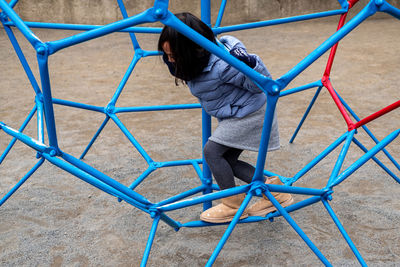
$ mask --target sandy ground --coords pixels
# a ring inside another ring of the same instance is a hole
[[[0,266],[139,266],[152,221],[149,215],[93,187],[46,162],[0,209]],[[361,118],[400,99],[398,80],[400,76],[400,22],[390,18],[381,20],[368,20],[342,41],[330,76],[334,86]],[[369,266],[400,266],[400,236],[398,224],[400,220],[400,186],[390,176],[370,160],[340,185],[336,187],[331,204]],[[53,97],[101,106],[105,106],[111,98],[132,58],[132,46],[127,34],[115,34],[60,51],[49,59]],[[279,102],[278,109],[282,149],[268,155],[267,168],[284,176],[291,177],[347,130],[346,126],[327,91],[323,90],[304,126],[293,144],[287,143],[314,92],[308,91],[282,98]],[[217,260],[214,266],[317,266],[322,264],[283,218],[278,218],[273,222],[267,221],[237,226]],[[155,161],[201,157],[201,115],[199,110],[132,113],[118,116]],[[249,50],[261,56],[275,78],[283,75],[333,33],[337,23],[320,20],[233,33],[247,44]],[[161,221],[147,266],[204,266],[227,226],[200,228],[184,228],[176,232]],[[118,106],[188,103],[197,102],[184,86],[176,86],[159,58],[145,58],[139,62],[118,102]],[[146,169],[147,165],[137,151],[113,123],[109,123],[85,158],[86,162],[127,186]],[[0,57],[3,61],[0,76],[0,120],[17,129],[33,106],[34,93],[4,31],[0,31]],[[359,265],[321,203],[293,212],[292,216],[334,266],[355,266]],[[102,114],[56,105],[55,110],[59,144],[62,150],[78,157],[104,118]],[[153,202],[161,200],[194,187],[200,183],[192,167],[175,167],[156,170],[135,190]],[[0,167],[0,191],[3,196],[37,161],[35,152],[18,142]],[[317,188],[324,187],[339,153],[337,149],[298,181],[296,185]],[[399,127],[400,109],[368,125],[380,140]],[[327,59],[325,55],[293,81],[289,88],[321,79]],[[173,218],[182,222],[197,220],[202,209],[201,205],[170,213]],[[36,29],[36,34],[44,41],[61,39],[74,33]],[[37,65],[33,49],[16,34],[36,75]],[[157,35],[138,35],[139,43],[146,49],[155,49]],[[344,169],[363,155],[353,144],[344,163]],[[396,139],[387,149],[398,159],[400,139]],[[0,131],[0,151],[4,150],[11,138]],[[35,116],[25,132],[31,136],[36,137]],[[368,147],[372,146],[370,139],[361,130],[357,137]],[[243,154],[244,159],[254,163],[257,155],[254,151]],[[380,152],[379,157],[399,176],[398,172]],[[297,201],[304,197],[294,196]]]

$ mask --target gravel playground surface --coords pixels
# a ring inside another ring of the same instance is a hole
[[[46,162],[32,176],[0,209],[0,266],[139,266],[151,226],[152,220],[148,214],[103,192]],[[400,22],[394,19],[366,20],[341,42],[331,75],[333,85],[359,116],[364,117],[392,103],[400,97],[398,82],[400,75]],[[398,223],[400,219],[400,185],[370,160],[335,189],[331,205],[369,266],[400,266],[400,236]],[[106,107],[132,59],[132,47],[128,34],[114,34],[63,50],[51,57],[49,62],[53,97]],[[346,126],[327,91],[323,90],[294,143],[288,142],[314,93],[314,89],[285,97],[278,102],[278,115],[282,149],[268,154],[267,169],[290,178],[347,130]],[[237,226],[217,259],[215,266],[318,266],[322,264],[284,219],[279,217],[272,222],[267,221]],[[179,111],[128,113],[119,115],[121,120],[155,161],[196,158],[201,157],[201,110]],[[245,43],[250,51],[260,55],[274,77],[280,77],[311,52],[336,30],[337,23],[318,20],[233,33]],[[204,266],[227,226],[184,228],[176,232],[164,223],[160,222],[147,266]],[[184,85],[176,86],[159,58],[145,58],[138,63],[118,102],[118,106],[133,106],[162,104],[197,103]],[[110,121],[85,158],[86,162],[127,186],[147,168],[145,161],[114,124]],[[19,127],[33,106],[33,91],[4,31],[0,31],[0,57],[3,61],[0,76],[0,120],[14,128]],[[358,266],[359,264],[322,205],[318,203],[291,214],[294,219],[334,266]],[[59,144],[62,150],[79,157],[104,118],[103,114],[56,105],[55,112]],[[153,173],[135,190],[153,202],[164,199],[199,185],[199,180],[192,167],[161,168]],[[3,196],[37,161],[35,151],[18,142],[0,166],[0,191]],[[295,185],[316,188],[324,188],[340,151],[336,150],[298,181]],[[379,140],[399,128],[400,110],[396,110],[367,125]],[[327,58],[326,54],[294,80],[289,88],[315,81],[322,77]],[[203,208],[199,205],[169,213],[171,217],[182,222],[197,220]],[[36,30],[36,34],[44,41],[61,39],[74,33],[68,31]],[[37,65],[33,49],[17,34],[29,63],[37,75]],[[157,35],[138,35],[139,42],[145,49],[155,49]],[[364,154],[353,144],[344,163],[345,168]],[[400,138],[388,145],[388,151],[399,160]],[[5,149],[12,138],[0,131],[0,152]],[[24,132],[36,138],[36,116]],[[361,129],[357,138],[370,148],[373,144]],[[243,159],[255,164],[257,153],[245,152]],[[398,172],[381,153],[377,156],[399,176]],[[295,195],[295,201],[302,200],[303,196]]]

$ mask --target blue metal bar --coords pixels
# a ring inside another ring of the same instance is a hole
[[[340,15],[348,11],[345,9],[338,9],[340,10],[335,10],[316,13],[297,16],[290,17],[286,18],[281,18],[272,20],[257,22],[241,24],[216,28],[213,28],[214,33],[217,34],[228,32],[243,30],[252,29],[260,27],[270,26],[283,24],[288,23],[301,21],[320,18],[331,16]]]
[[[205,23],[210,26],[211,24],[211,0],[202,0],[201,3],[201,20]]]
[[[203,161],[200,159],[190,159],[188,160],[176,160],[172,161],[158,162],[158,168],[165,167],[181,166],[186,165],[193,165],[195,163],[200,163]]]
[[[0,122],[0,129],[11,136],[15,137],[18,140],[37,151],[42,152],[43,152],[51,150],[50,148],[41,142],[30,137],[8,126],[2,122]]]
[[[387,13],[398,19],[400,19],[400,9],[397,8],[389,4],[387,1],[382,0],[380,1],[376,1],[374,2],[378,5],[378,9],[379,11]]]
[[[125,126],[119,119],[115,114],[110,114],[111,119],[112,119],[125,135],[128,139],[135,147],[142,156],[146,161],[149,165],[150,164],[154,161],[151,158],[139,143],[128,130]]]
[[[289,213],[303,208],[314,204],[322,200],[320,196],[314,196],[293,204],[287,207],[285,207],[285,211]],[[273,218],[281,216],[281,214],[278,209],[277,211],[270,213],[266,215],[266,219],[273,219]]]
[[[191,221],[184,223],[181,227],[189,228],[208,227],[213,226],[217,226],[226,225],[230,223],[210,223],[202,221]],[[239,222],[238,220],[238,224],[248,223],[252,223],[261,221],[265,221],[266,219],[265,217],[261,217],[251,216],[253,217],[248,217],[240,220]]]
[[[44,111],[43,102],[38,98],[40,97],[36,97],[35,102],[36,102],[37,112],[36,110],[37,118],[37,138],[40,142],[44,143],[45,142],[44,139]]]
[[[219,191],[220,189],[218,185],[212,183],[212,179],[211,177],[206,179],[203,175],[203,171],[202,170],[197,162],[195,162],[194,161],[193,166],[200,179],[202,183],[202,184],[207,186],[205,190],[204,189],[203,194],[207,194],[212,192],[214,190]],[[208,202],[205,202],[204,205]],[[204,209],[204,206],[203,207]]]
[[[28,115],[20,127],[18,131],[21,132],[23,132],[26,127],[37,110],[36,104],[34,107]],[[14,137],[0,157],[0,165],[16,142],[17,140],[18,139]]]
[[[13,32],[12,31],[8,26],[4,26],[4,25],[3,21],[2,21],[4,29],[6,32],[10,40],[19,59],[31,84],[37,96],[41,92],[36,80],[28,63],[17,40]]]
[[[188,165],[193,165],[195,161],[196,160],[182,160],[178,161],[158,162],[151,162],[149,168],[147,169],[137,178],[135,180],[129,187],[129,188],[134,189],[150,174],[158,168],[167,167],[177,166]],[[201,160],[197,160],[198,162]]]
[[[400,129],[393,132],[386,137],[380,142],[372,148],[355,162],[340,174],[336,179],[331,185],[331,187],[335,186],[339,184],[359,168],[387,145],[395,139],[400,133]]]
[[[76,34],[76,35],[59,40],[50,42],[46,42],[49,47],[49,53],[52,54],[58,51],[67,47],[71,46],[93,39],[103,36],[134,25],[149,22],[155,22],[155,19],[153,17],[153,9],[149,9],[135,16],[106,25],[105,26],[88,31]]]
[[[316,92],[313,97],[303,116],[297,127],[290,140],[289,143],[293,143],[293,142],[297,135],[304,122],[312,108],[322,88],[322,86],[320,86],[316,91]]]
[[[308,237],[297,224],[286,211],[267,189],[264,193],[267,197],[282,215],[286,220],[311,249],[314,253],[321,261],[323,263],[327,266],[332,266],[322,253],[319,250]]]
[[[134,182],[128,187],[133,190],[146,178],[146,177],[154,171],[157,169],[152,166],[149,166],[140,176],[136,178]],[[123,200],[119,199],[117,200],[120,202]]]
[[[192,160],[183,160],[181,161],[180,161],[160,162],[152,162],[148,168],[137,178],[132,183],[129,187],[129,188],[134,189],[140,184],[142,183],[144,179],[145,179],[154,171],[158,168],[175,166],[188,165],[194,164]]]
[[[154,171],[157,169],[149,165],[149,169],[148,167],[137,179],[136,177],[135,181],[128,187],[133,190],[134,189],[146,178]]]
[[[125,19],[129,17],[124,4],[122,0],[117,0],[117,2],[121,11],[121,13],[124,19]],[[129,33],[133,46],[134,50],[139,49],[140,49],[140,46],[138,42],[134,33]]]
[[[343,7],[341,8],[348,10],[349,5],[347,0],[338,0],[339,4]]]
[[[298,187],[283,185],[266,184],[262,184],[262,187],[267,188],[271,192],[275,192],[290,193],[294,194],[311,195],[319,196],[323,195],[328,191],[325,189],[318,189],[303,187]]]
[[[340,100],[345,107],[350,113],[357,121],[360,121],[360,119],[350,107],[339,94],[337,94]],[[391,155],[386,149],[381,150],[384,152],[384,153],[392,163],[396,166],[399,171],[400,169],[400,165]],[[379,141],[367,127],[368,126],[364,125],[362,127],[364,130],[371,138],[375,143],[379,143]]]
[[[115,106],[116,103],[131,74],[137,63],[140,60],[141,56],[141,52],[140,48],[135,48],[135,54],[127,70],[118,86],[118,87],[112,98],[109,103],[109,105],[111,105]],[[133,40],[136,40],[133,34]],[[136,46],[134,43],[134,47]],[[119,1],[121,0],[117,0]]]
[[[322,202],[329,214],[338,228],[344,238],[353,252],[356,257],[362,266],[367,266],[366,262],[364,260],[354,244],[347,233],[343,226],[334,212],[332,208],[329,204],[327,200],[323,199],[322,198]]]
[[[400,178],[398,177],[387,167],[379,160],[378,160],[375,156],[371,158],[379,165],[377,166],[379,166],[391,176],[392,176],[393,179],[399,183],[400,183]],[[355,138],[353,138],[353,142],[364,152],[368,152],[368,149],[360,142]]]
[[[99,179],[91,175],[83,170],[72,164],[62,160],[57,157],[53,157],[46,153],[42,153],[43,157],[51,163],[60,168],[84,181],[105,192],[113,196],[118,197],[122,199],[128,203],[144,211],[149,212],[148,207],[151,203],[142,199],[139,201],[136,195],[140,195],[128,189],[124,192],[119,190]],[[113,180],[116,184],[117,182]]]
[[[17,4],[19,0],[11,0],[9,4],[10,7],[12,8]]]
[[[32,174],[43,164],[44,160],[42,157],[29,172],[13,187],[1,200],[0,198],[0,207],[9,199],[14,192],[18,190],[27,179],[29,179]]]
[[[157,214],[154,218],[153,222],[149,236],[141,263],[140,267],[144,267],[148,264],[147,263],[152,245],[155,237],[155,235],[158,225],[160,218],[159,214],[158,216]]]
[[[83,159],[93,144],[100,134],[101,132],[107,124],[110,118],[107,114],[106,117],[102,124],[101,124],[99,128],[96,132],[94,136],[93,136],[91,140],[83,152],[80,157],[80,159]]]
[[[202,155],[202,162],[203,172],[201,181],[205,187],[203,194],[207,194],[212,192],[213,191],[212,186],[212,174],[210,169],[205,159],[204,154],[203,152]],[[205,110],[203,108],[202,110],[202,152],[204,151],[204,147],[208,140],[211,135],[211,129],[212,125],[211,116],[207,114]],[[212,203],[210,202],[204,202],[203,205],[203,210],[206,210],[212,207]]]
[[[318,80],[318,81],[313,82],[305,85],[290,89],[284,90],[279,92],[279,96],[281,97],[285,96],[302,91],[307,90],[313,88],[320,87],[324,86],[323,85],[321,81],[322,80]]]
[[[234,188],[231,188],[220,191],[191,198],[192,199],[184,200],[180,201],[162,206],[158,207],[158,211],[165,212],[170,211],[187,207],[203,203],[206,201],[210,201],[223,198],[242,193],[247,193],[252,185],[247,184],[247,185],[238,186]]]
[[[133,181],[129,187],[130,189],[134,190],[144,179],[148,177],[148,175],[152,173],[152,172],[156,170],[152,163],[142,174]],[[121,199],[118,199],[118,201],[121,201]]]
[[[25,21],[24,23],[29,27],[32,28],[56,29],[63,30],[86,31],[97,29],[104,27],[104,25],[96,25],[76,24],[56,23],[34,22]],[[116,31],[117,32],[139,33],[160,34],[163,28],[157,27],[129,27]],[[4,23],[4,25],[9,26],[14,26],[16,25],[12,22],[9,21]]]
[[[135,192],[129,188],[111,178],[94,168],[80,160],[64,152],[61,155],[64,160],[69,163],[76,167],[80,170],[83,171],[91,176],[96,179],[122,193],[137,202],[142,206],[150,205],[152,203],[141,195]]]
[[[331,36],[311,53],[294,67],[290,70],[284,75],[280,77],[277,81],[280,85],[280,89],[286,87],[290,82],[328,50],[338,42],[365,20],[377,12],[376,6],[371,2],[363,9],[341,28]]]
[[[315,196],[296,203],[284,208],[288,213],[293,211],[298,210],[304,207],[309,206],[318,202],[321,201],[321,197],[317,196]],[[250,223],[268,220],[269,220],[282,215],[278,212],[280,211],[276,211],[266,215],[266,217],[254,216],[248,217],[239,221],[238,223],[240,224],[245,223]],[[225,225],[229,223],[209,223],[201,221],[191,221],[186,223],[182,224],[182,227],[194,228],[197,227],[216,226]]]
[[[48,50],[43,46],[38,48],[37,53],[37,57],[38,61],[41,80],[43,97],[44,113],[46,124],[49,141],[50,146],[58,150],[58,145],[56,129],[54,113],[52,98],[50,81],[48,65]]]
[[[8,4],[5,0],[0,0],[0,7],[7,16],[13,21],[16,26],[35,49],[38,45],[43,44],[43,43],[26,25],[23,21],[14,11]]]
[[[204,183],[203,172],[199,165],[200,164],[202,164],[203,160],[202,160],[198,162],[193,162],[193,167],[195,170],[198,176],[202,182],[203,183]]]
[[[382,150],[383,152],[394,165],[400,172],[400,165],[389,152],[385,149]],[[368,134],[373,140],[376,143],[380,142],[364,124],[362,127]]]
[[[115,109],[115,113],[133,112],[137,112],[158,111],[168,110],[189,109],[197,109],[202,107],[199,103],[194,103],[192,104],[185,104],[165,105],[152,106],[132,107],[116,107]]]
[[[54,98],[53,97],[52,102],[55,104],[67,106],[72,107],[89,110],[92,111],[104,113],[105,112],[104,107],[95,106],[81,103],[79,103],[71,101]]]
[[[153,56],[159,56],[163,54],[162,52],[158,51],[150,51],[142,50],[141,49],[142,57]]]
[[[263,174],[269,177],[276,176],[283,177],[279,175],[270,171],[266,170],[265,169],[263,173],[265,173]]]
[[[182,226],[182,224],[176,221],[169,217],[165,214],[164,213],[160,213],[160,219],[165,222],[165,223],[173,228],[174,228],[175,231],[178,231]],[[150,210],[150,214],[152,213]]]
[[[258,181],[264,182],[264,175],[263,175],[267,154],[270,136],[272,124],[274,116],[276,106],[278,99],[278,95],[273,95],[267,94],[267,105],[265,113],[263,125],[261,139],[257,159],[255,171],[254,175],[251,182]]]
[[[204,266],[212,266],[226,242],[234,229],[248,204],[253,196],[252,194],[247,194],[240,207],[226,230],[223,235],[213,252],[206,265]]]
[[[222,20],[226,5],[227,1],[228,0],[222,0],[216,21],[215,26],[213,27],[217,28],[220,27]]]
[[[295,182],[311,169],[323,159],[339,145],[346,139],[348,133],[346,132],[340,137],[330,145],[322,152],[309,163],[294,176],[290,184],[292,184]]]
[[[184,192],[169,198],[159,202],[154,205],[159,206],[163,206],[174,202],[179,201],[187,197],[194,195],[203,191],[205,187],[205,185],[201,185],[201,186],[196,187]]]
[[[342,167],[344,160],[349,149],[351,143],[355,134],[356,130],[355,129],[351,131],[350,131],[347,136],[344,144],[336,162],[333,170],[327,184],[328,188],[331,183],[337,176],[339,174],[340,170]]]

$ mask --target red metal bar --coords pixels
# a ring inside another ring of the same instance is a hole
[[[330,80],[330,74],[335,56],[337,49],[339,43],[336,43],[331,49],[326,68],[325,69],[322,80],[321,80],[323,84],[327,89],[331,95],[333,99],[344,119],[348,127],[349,131],[353,129],[354,129],[354,124],[346,110],[332,86]],[[347,13],[342,14],[339,21],[337,29],[337,31],[342,28],[345,23],[348,12],[345,12]],[[348,2],[349,6],[348,10],[349,10],[360,0],[349,0]]]
[[[399,107],[400,107],[400,100],[384,108],[361,120],[354,124],[353,129],[354,129],[358,128],[375,119]]]
[[[339,43],[336,43],[331,49],[327,64],[325,71],[323,76],[329,78],[330,74],[337,48]],[[347,15],[347,13],[345,13],[341,15],[337,29],[337,31],[344,25]]]
[[[348,1],[349,7],[349,9],[353,7],[359,0],[350,0]]]
[[[330,74],[337,48],[339,43],[336,43],[332,48],[330,52],[330,53],[327,64],[324,74],[324,76],[329,77],[330,77]],[[339,21],[337,29],[337,31],[344,25],[348,12],[347,12],[343,14],[342,14]],[[349,6],[348,10],[349,10],[360,0],[349,0],[348,2]]]
[[[323,85],[327,88],[339,110],[347,124],[349,131],[353,129],[354,129],[354,124],[351,119],[344,106],[337,95],[332,86],[330,80],[325,77],[322,80]]]

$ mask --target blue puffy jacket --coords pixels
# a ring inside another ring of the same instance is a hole
[[[201,105],[208,114],[219,119],[222,119],[234,117],[241,118],[256,111],[263,106],[266,101],[266,95],[245,75],[215,55],[211,54],[208,64],[200,75],[187,83],[192,94],[198,98]],[[224,36],[220,38],[220,42],[226,46],[229,50],[239,46],[245,49],[245,46],[237,38],[230,36]],[[271,77],[266,67],[257,55],[250,54],[256,58],[257,63],[254,69],[265,76]]]

